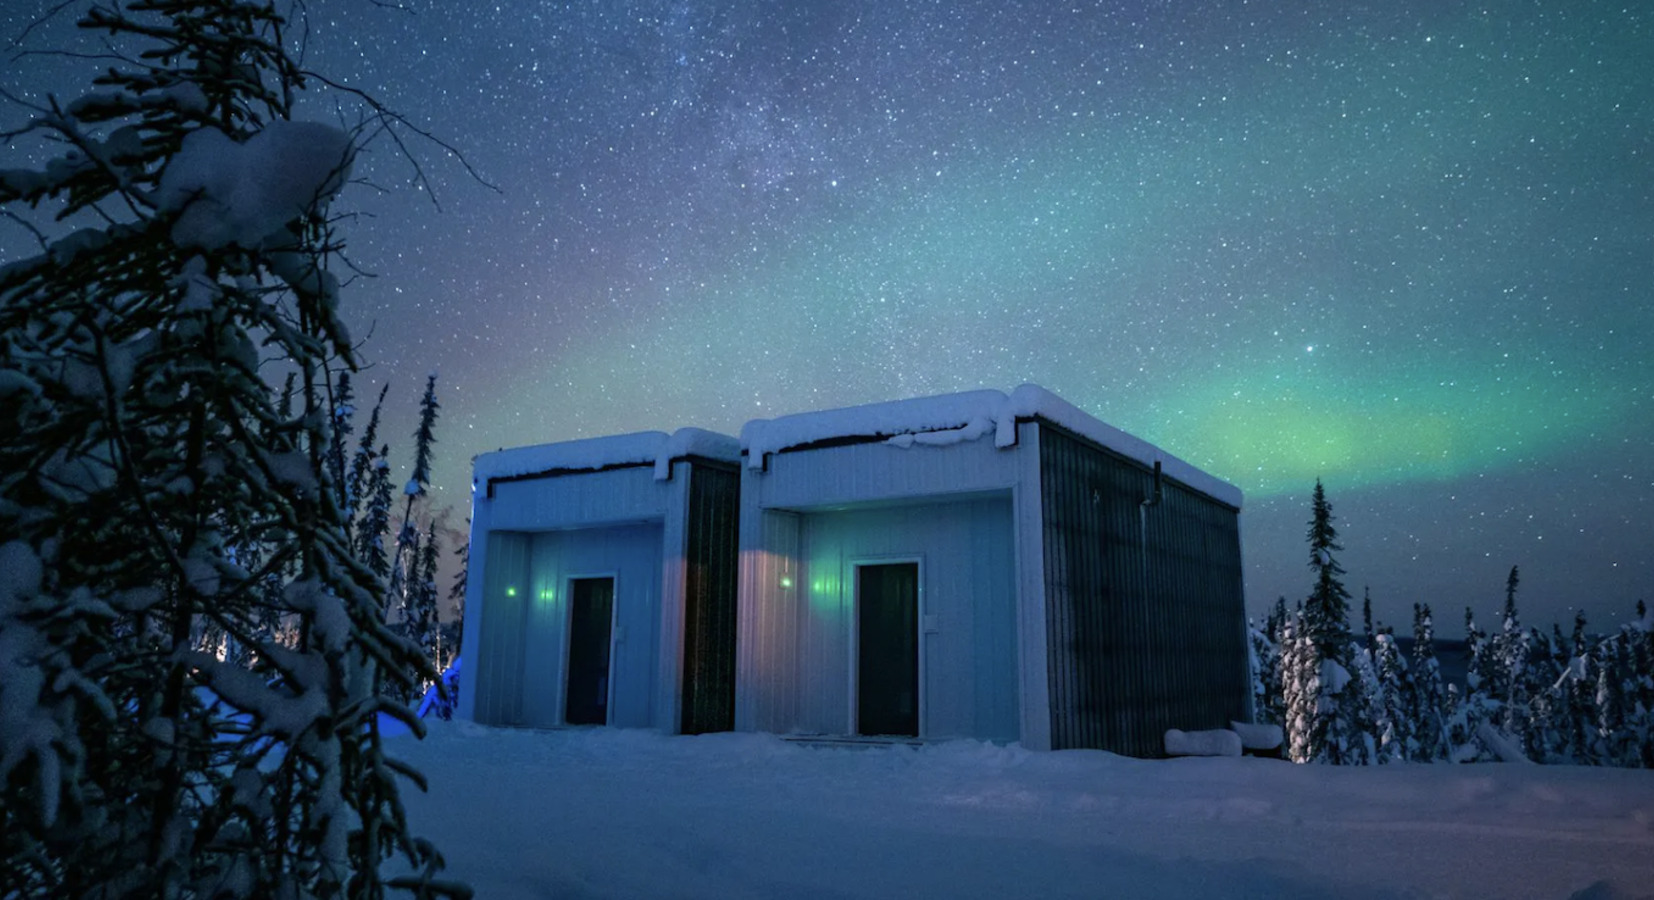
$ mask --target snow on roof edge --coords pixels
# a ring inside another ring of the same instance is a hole
[[[1148,467],[1159,461],[1164,475],[1216,500],[1239,509],[1244,498],[1240,489],[1149,443],[1105,423],[1040,386],[1025,383],[1008,394],[990,389],[885,402],[748,421],[741,430],[740,444],[750,467],[762,468],[764,456],[833,438],[856,437],[884,438],[898,447],[953,442],[921,439],[917,436],[945,432],[957,440],[972,440],[993,432],[997,448],[1014,445],[1017,419],[1042,418]]]
[[[581,439],[497,450],[473,456],[473,479],[479,483],[490,479],[509,478],[556,470],[583,471],[626,465],[653,465],[655,480],[666,480],[673,460],[694,456],[734,463],[740,462],[740,444],[734,437],[698,428],[686,427],[669,434],[657,430]]]

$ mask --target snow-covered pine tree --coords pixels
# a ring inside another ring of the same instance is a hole
[[[419,543],[413,581],[410,592],[411,602],[405,622],[405,634],[430,662],[433,671],[440,673],[438,656],[439,630],[438,589],[436,583],[439,552],[438,523],[433,518]],[[422,695],[429,682],[417,684],[414,696]]]
[[[1595,701],[1596,722],[1592,739],[1594,760],[1602,765],[1625,766],[1632,757],[1634,749],[1627,733],[1627,707],[1625,689],[1625,663],[1622,644],[1614,635],[1599,640],[1596,649],[1597,675]]]
[[[1349,594],[1339,577],[1345,572],[1332,553],[1344,549],[1338,542],[1331,504],[1326,498],[1322,482],[1317,478],[1312,498],[1312,518],[1309,524],[1308,539],[1310,550],[1309,566],[1316,577],[1306,607],[1306,626],[1309,635],[1316,643],[1322,657],[1347,663],[1349,648]]]
[[[418,614],[414,608],[419,591],[418,574],[420,533],[415,518],[415,502],[427,496],[435,441],[434,428],[439,407],[435,394],[436,373],[428,375],[427,384],[420,403],[420,421],[415,433],[415,459],[413,471],[404,488],[405,506],[395,548],[390,561],[391,570],[385,605],[388,619],[399,623],[405,634],[409,632],[411,620]],[[410,694],[418,679],[399,679],[385,686],[406,703],[414,699]]]
[[[1645,768],[1654,768],[1654,619],[1643,600],[1638,600],[1635,607],[1636,619],[1623,628],[1628,645],[1627,701],[1632,711],[1631,731],[1633,740],[1639,749],[1639,764]]]
[[[1497,718],[1501,709],[1489,694],[1489,686],[1494,678],[1494,655],[1485,634],[1476,626],[1472,609],[1466,607],[1465,619],[1469,659],[1465,691],[1459,696],[1446,724],[1450,748],[1448,758],[1454,762],[1490,761],[1496,758],[1477,735],[1483,724]]]
[[[458,566],[447,596],[453,610],[452,620],[455,624],[449,643],[452,648],[451,656],[457,656],[460,652],[468,579],[470,518],[465,523],[466,540],[460,542],[453,552],[458,559]]]
[[[388,389],[388,383],[382,387],[352,458],[345,485],[345,498],[344,511],[353,548],[358,559],[365,560],[364,547],[359,538],[360,532],[358,517],[363,514],[363,507],[374,490],[369,481],[370,475],[376,469],[375,462],[382,454],[376,455],[377,436],[383,405]],[[387,494],[385,516],[388,521],[389,500]]]
[[[1375,636],[1375,664],[1378,697],[1375,716],[1378,737],[1377,762],[1384,763],[1407,761],[1417,756],[1419,743],[1412,730],[1418,717],[1412,706],[1416,696],[1406,658],[1395,641],[1393,629],[1383,628]]]
[[[1249,618],[1248,622],[1249,658],[1254,720],[1263,723],[1277,723],[1281,722],[1279,700],[1279,651],[1264,629]]]
[[[333,387],[330,402],[332,425],[327,461],[328,467],[336,494],[336,502],[343,514],[348,527],[354,516],[347,466],[349,440],[353,430],[354,408],[354,398],[349,369],[342,369],[337,375],[337,384]]]
[[[393,489],[388,458],[388,445],[382,445],[367,463],[368,473],[366,484],[366,506],[354,537],[354,554],[376,578],[382,581],[389,578],[391,571],[390,560],[385,547],[385,536],[389,527]],[[382,599],[380,606],[380,619],[386,621],[388,611]]]
[[[1522,746],[1529,747],[1531,674],[1528,670],[1531,645],[1530,635],[1521,626],[1517,610],[1516,597],[1519,580],[1518,566],[1512,566],[1507,578],[1505,603],[1501,631],[1492,639],[1489,693],[1498,709],[1495,725]]]
[[[0,206],[39,237],[41,254],[0,267],[0,710],[0,864],[6,896],[115,897],[376,897],[399,882],[380,871],[387,852],[402,851],[428,882],[438,856],[408,832],[397,793],[398,765],[385,758],[371,725],[380,707],[370,691],[376,667],[399,671],[419,662],[374,616],[377,585],[350,557],[325,462],[329,417],[320,400],[333,361],[352,362],[329,259],[339,245],[325,216],[328,202],[346,181],[354,139],[333,126],[291,120],[291,102],[308,77],[289,55],[285,20],[268,0],[87,0],[80,22],[108,48],[93,91],[67,104],[51,98],[8,140],[34,141],[54,156],[42,169],[0,171]],[[300,623],[293,645],[257,637],[260,582],[291,567],[300,573],[281,594],[282,613]],[[191,646],[191,633],[202,620],[249,646],[248,667]],[[296,372],[298,416],[282,416],[259,367],[272,358]],[[102,223],[66,234],[37,212],[43,204],[63,219]],[[264,547],[255,569],[237,548]]]
[[[1310,547],[1310,567],[1316,579],[1306,603],[1303,628],[1314,649],[1314,665],[1320,697],[1313,707],[1316,722],[1310,730],[1313,761],[1337,764],[1356,764],[1370,761],[1370,725],[1366,715],[1371,702],[1353,656],[1357,649],[1352,643],[1349,626],[1349,594],[1339,576],[1345,573],[1333,554],[1340,549],[1331,505],[1318,478],[1313,492],[1312,515],[1307,536]]]
[[[1281,682],[1285,752],[1288,759],[1301,763],[1313,761],[1319,757],[1325,741],[1325,721],[1317,709],[1321,693],[1319,663],[1313,640],[1305,631],[1302,615],[1295,615],[1283,623],[1281,633]]]
[[[1376,634],[1374,626],[1369,586],[1364,586],[1362,610],[1363,626],[1363,646],[1370,652],[1376,651],[1375,638]]]
[[[1351,664],[1347,667],[1334,658],[1321,660],[1321,677],[1322,695],[1319,709],[1326,722],[1326,741],[1318,761],[1338,765],[1369,765],[1376,762],[1377,740],[1376,702],[1377,682],[1370,654],[1353,642],[1345,656]]]
[[[1415,741],[1415,750],[1411,757],[1415,761],[1432,762],[1446,758],[1449,751],[1445,729],[1444,710],[1449,709],[1447,693],[1444,688],[1434,646],[1433,623],[1429,606],[1415,603],[1413,657],[1410,669],[1412,674],[1414,722],[1412,728]]]

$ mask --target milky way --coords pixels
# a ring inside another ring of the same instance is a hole
[[[1371,588],[1379,617],[1404,626],[1414,601],[1492,614],[1511,564],[1522,566],[1524,603],[1541,622],[1583,606],[1604,626],[1654,588],[1654,13],[1637,3],[1380,3],[636,2],[459,4],[411,1],[407,13],[350,0],[310,0],[306,65],[375,94],[462,152],[493,192],[437,147],[407,134],[441,211],[390,143],[376,140],[359,185],[346,204],[365,215],[345,228],[356,264],[377,276],[351,285],[346,307],[377,383],[392,382],[392,430],[408,433],[424,373],[440,372],[439,497],[464,508],[470,455],[499,447],[690,424],[733,432],[751,417],[1029,381],[1242,487],[1249,606],[1308,590],[1303,532],[1313,480],[1323,478],[1341,520],[1351,589]],[[79,90],[86,63],[13,61],[5,79],[28,95]],[[305,115],[337,115],[324,96]]]

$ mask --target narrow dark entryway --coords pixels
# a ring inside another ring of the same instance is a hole
[[[610,673],[611,628],[614,594],[614,578],[584,578],[571,581],[571,607],[565,719],[569,725],[606,724]]]
[[[859,734],[918,736],[918,563],[862,565],[856,568],[856,593],[858,605],[858,678],[857,721]]]

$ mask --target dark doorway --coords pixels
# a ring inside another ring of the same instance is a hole
[[[565,719],[569,725],[606,724],[610,674],[611,629],[614,594],[614,578],[584,578],[571,581],[571,607]]]
[[[918,563],[862,565],[856,568],[856,594],[858,605],[858,733],[866,735],[918,735]]]

